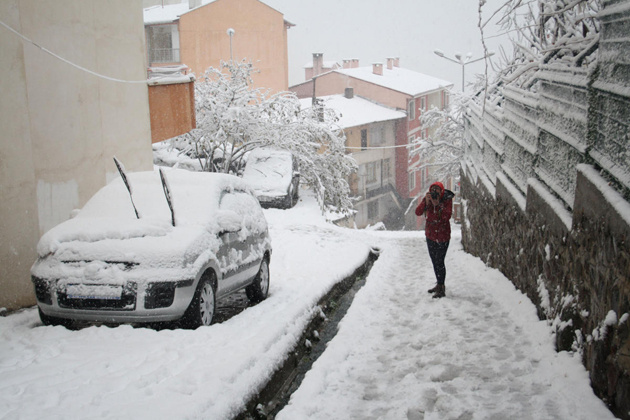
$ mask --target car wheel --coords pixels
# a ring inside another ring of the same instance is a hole
[[[295,196],[292,184],[287,194],[285,201],[285,208],[290,209],[288,208],[292,208],[295,204]]]
[[[190,304],[181,320],[182,327],[190,329],[195,329],[201,326],[209,326],[212,322],[215,313],[216,305],[216,299],[214,287],[212,283],[208,277],[205,276],[201,278],[196,291]]]
[[[261,263],[259,271],[256,276],[252,284],[246,288],[246,294],[251,303],[256,303],[261,302],[267,298],[269,287],[269,282],[270,280],[268,260],[265,258]]]
[[[42,310],[38,307],[39,316],[44,326],[63,326],[67,328],[72,324],[71,320],[55,317],[44,314]]]

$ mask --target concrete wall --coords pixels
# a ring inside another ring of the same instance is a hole
[[[1,199],[0,218],[0,282],[3,291],[0,295],[0,307],[14,309],[35,303],[29,269],[36,258],[35,247],[40,235],[69,216],[72,210],[82,206],[89,197],[117,173],[111,157],[116,155],[130,171],[152,169],[147,83],[132,84],[109,81],[80,70],[46,53],[4,28],[0,28],[0,70],[3,76],[0,80],[0,124],[2,128],[0,155]],[[97,0],[73,1],[7,0],[0,3],[0,15],[3,21],[28,38],[68,60],[95,72],[119,79],[140,81],[146,78],[142,5],[140,0],[114,0],[107,2]]]
[[[230,38],[226,32],[230,28],[235,30],[232,41],[232,51],[234,60],[239,61],[245,59],[250,60],[260,73],[253,75],[254,86],[271,89],[276,92],[288,90],[288,61],[287,28],[281,13],[257,0],[218,0],[182,15],[179,22],[180,38],[181,62],[189,66],[199,79],[209,67],[219,68],[220,61],[230,61]]]
[[[484,112],[472,105],[465,119],[467,148],[461,174],[463,218],[462,223],[462,240],[465,250],[483,259],[488,265],[498,268],[537,305],[541,319],[547,319],[554,332],[557,349],[581,352],[595,392],[619,418],[630,418],[630,153],[627,134],[630,129],[630,64],[627,59],[630,45],[625,35],[630,24],[630,0],[609,0],[599,15],[602,25],[597,63],[588,73],[585,69],[546,65],[537,72],[538,88],[536,94],[509,87],[504,88],[500,107],[487,104]]]

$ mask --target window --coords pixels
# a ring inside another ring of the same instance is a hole
[[[377,170],[376,172],[377,167],[376,162],[371,162],[366,165],[367,174],[367,183],[369,184],[378,182],[377,181]]]
[[[415,99],[413,99],[409,102],[408,107],[408,118],[410,121],[415,119],[415,114],[416,116],[415,109]]]
[[[368,210],[368,219],[373,219],[377,217],[378,217],[379,213],[378,200],[373,200],[375,201],[372,201],[367,204]]]
[[[427,110],[426,109],[426,97],[421,97],[421,102],[420,109],[423,111]]]
[[[445,90],[444,90],[441,92],[442,96],[442,109],[446,109],[448,107],[449,103],[449,95],[447,91]]]
[[[410,173],[409,174],[409,182],[408,180],[409,186],[409,191],[413,191],[415,189],[416,185],[416,175],[415,171]]]
[[[372,125],[370,128],[370,141],[371,145],[374,145],[379,146],[385,143],[385,130],[383,125]]]
[[[153,63],[177,63],[180,61],[179,52],[179,37],[178,26],[175,24],[169,24],[165,25],[157,25],[147,26],[146,35],[148,39],[149,66]]]
[[[425,168],[424,168],[419,171],[420,177],[420,191],[423,191],[428,190],[428,186],[430,182],[429,173],[429,168],[427,167]]]
[[[388,158],[389,159],[384,159],[382,162],[382,179],[384,183],[388,182],[390,178],[391,174],[390,159]]]
[[[367,129],[362,129],[361,132],[361,150],[366,150],[367,146]]]

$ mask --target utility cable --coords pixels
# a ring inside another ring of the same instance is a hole
[[[30,39],[0,20],[0,25],[12,32],[19,37],[50,55],[80,70],[88,73],[103,79],[115,82],[123,83],[136,84],[147,84],[147,79],[141,80],[125,80],[111,77],[95,72],[70,61],[58,55]],[[156,78],[151,80],[156,80],[160,78]]]

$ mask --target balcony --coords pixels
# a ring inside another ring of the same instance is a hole
[[[154,48],[149,51],[149,61],[150,65],[157,63],[180,63],[180,53],[179,48]]]

